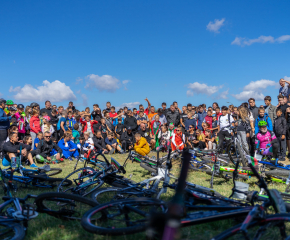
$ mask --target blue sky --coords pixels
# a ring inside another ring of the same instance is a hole
[[[290,49],[290,18],[284,11],[290,7],[290,1],[149,1],[49,1],[1,1],[0,6],[0,29],[1,35],[0,56],[0,77],[1,85],[0,92],[2,97],[26,104],[36,101],[43,106],[46,99],[51,99],[54,104],[66,106],[69,100],[73,100],[80,110],[97,102],[102,108],[109,99],[116,107],[128,102],[130,107],[139,102],[144,103],[147,96],[152,104],[158,108],[164,100],[168,105],[177,100],[180,106],[190,102],[195,105],[217,101],[222,105],[228,102],[238,105],[250,95],[260,99],[267,95],[273,96],[273,103],[277,103],[276,97],[278,92],[277,83],[280,78],[290,77],[290,60],[288,56]],[[260,105],[264,101],[256,101]]]

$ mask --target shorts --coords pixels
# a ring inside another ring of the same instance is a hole
[[[149,145],[151,144],[151,140],[153,140],[155,139],[150,137],[145,139],[147,140],[147,141]]]

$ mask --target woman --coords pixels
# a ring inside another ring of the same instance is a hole
[[[216,149],[215,139],[212,135],[210,130],[206,130],[205,133],[205,142],[206,146],[205,150],[207,150]]]
[[[34,146],[34,141],[38,133],[41,132],[40,121],[39,116],[39,112],[36,108],[35,110],[33,110],[32,116],[29,123],[30,127],[30,133],[32,140],[32,146]]]
[[[189,129],[187,133],[186,134],[186,141],[189,147],[192,149],[194,148],[195,143],[197,143],[195,129],[193,125],[189,125]]]
[[[171,145],[172,151],[179,150],[183,150],[184,148],[185,139],[185,135],[182,132],[182,128],[180,127],[178,127],[175,131],[172,138]]]
[[[72,136],[71,133],[67,133],[69,132],[65,133],[64,134],[64,138],[62,139],[58,142],[58,146],[62,149],[62,153],[64,157],[65,158],[70,160],[70,161],[74,160],[71,158],[73,157],[77,158],[79,155],[78,149],[76,143],[75,145],[71,139]]]

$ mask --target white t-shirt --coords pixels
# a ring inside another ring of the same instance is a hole
[[[220,126],[220,130],[223,131],[227,131],[231,130],[229,128],[231,127],[224,128],[229,125],[233,122],[234,122],[234,120],[232,116],[230,114],[230,118],[228,115],[227,113],[227,115],[223,116],[225,115],[222,115],[219,117],[218,124]],[[229,121],[230,119],[230,123]]]
[[[92,132],[91,126],[91,122],[89,122],[91,121],[87,122],[87,132],[91,132],[90,133]]]

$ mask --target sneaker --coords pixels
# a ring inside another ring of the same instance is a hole
[[[114,153],[115,149],[113,148],[112,148],[109,153],[109,155],[112,155]]]
[[[59,161],[63,162],[65,160],[62,158],[60,158]]]
[[[290,159],[290,153],[288,153],[287,158]]]
[[[280,156],[279,159],[279,161],[285,161],[285,157]]]
[[[67,159],[70,159],[68,160],[73,161],[72,157],[68,157]]]
[[[37,167],[34,163],[29,166],[33,168],[38,168],[38,165]]]

